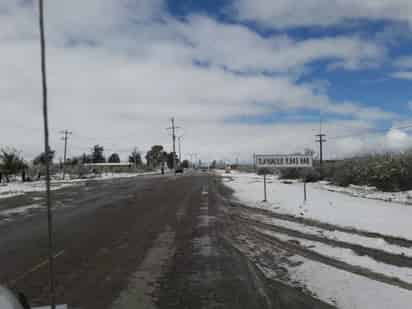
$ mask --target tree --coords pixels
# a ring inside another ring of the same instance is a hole
[[[134,166],[138,166],[142,165],[142,160],[140,152],[139,152],[135,149],[129,156],[129,163],[132,163],[136,165]]]
[[[40,154],[33,160],[33,164],[37,165],[42,164],[40,165],[45,165],[47,160],[46,153],[44,152]],[[53,160],[55,155],[55,151],[53,150],[49,150],[49,161],[51,164]]]
[[[83,154],[81,157],[80,162],[83,164],[91,163],[93,162],[92,157],[91,155],[86,155],[88,154],[84,153]]]
[[[152,167],[157,167],[162,163],[164,158],[163,155],[163,146],[159,145],[153,145],[150,150],[147,152],[146,157],[147,164]]]
[[[9,149],[9,150],[2,149],[0,155],[0,171],[5,177],[7,182],[9,182],[9,176],[17,174],[18,172],[23,170],[26,168],[26,164],[25,164],[23,159],[17,151],[13,149]]]
[[[168,168],[172,169],[174,164],[174,158],[175,156],[176,164],[177,165],[179,165],[179,159],[177,158],[177,154],[172,152],[169,153],[165,152],[166,161]]]
[[[181,164],[181,167],[184,168],[189,168],[189,161],[187,160],[183,160]]]
[[[114,154],[111,154],[108,160],[109,163],[120,163],[120,158],[118,154],[116,153],[112,153]]]
[[[313,149],[307,148],[305,148],[304,151],[304,155],[313,156],[314,156],[315,152],[316,153]]]
[[[72,157],[74,158],[70,158],[66,160],[66,164],[68,165],[72,165],[73,166],[77,165],[81,162],[82,158],[83,157]]]
[[[103,152],[104,154],[104,147],[99,145],[95,145],[92,150],[92,163],[105,163],[106,161],[106,157],[105,159]]]

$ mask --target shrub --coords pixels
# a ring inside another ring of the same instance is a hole
[[[280,169],[280,179],[298,179],[302,178],[301,171],[300,172],[298,168],[284,168]]]
[[[374,186],[380,190],[385,191],[412,190],[412,152],[410,152],[399,154],[390,154],[368,155],[360,157],[356,157],[339,161],[333,164],[328,164],[324,170],[324,176],[335,184],[342,186],[347,186],[351,184],[358,185],[365,185]]]

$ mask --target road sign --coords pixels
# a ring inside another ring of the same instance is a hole
[[[263,155],[255,154],[256,166],[259,168],[278,168],[301,167],[312,167],[313,163],[313,157],[310,155],[285,155],[267,154]]]

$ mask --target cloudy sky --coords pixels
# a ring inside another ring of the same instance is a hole
[[[52,147],[61,158],[63,146],[60,131],[66,129],[73,132],[69,142],[69,156],[89,151],[93,144],[103,144],[107,154],[118,151],[124,159],[135,146],[145,152],[152,144],[162,144],[171,150],[171,137],[166,129],[170,124],[170,117],[174,116],[183,136],[182,154],[199,153],[201,159],[250,160],[253,153],[284,153],[301,151],[305,148],[317,149],[314,136],[319,130],[319,118],[323,120],[322,130],[327,135],[326,156],[331,158],[369,151],[402,150],[412,145],[408,124],[412,123],[412,2],[405,0],[143,0],[45,0],[50,115]],[[42,151],[42,131],[39,39],[37,2],[33,0],[0,0],[0,105],[0,147],[14,146],[29,158]]]

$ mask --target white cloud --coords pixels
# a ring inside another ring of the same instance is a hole
[[[395,150],[404,149],[405,149],[412,146],[412,137],[411,137],[405,132],[399,129],[393,128],[389,130],[386,136],[387,141],[390,148]]]
[[[412,56],[404,56],[400,57],[394,61],[394,66],[400,70],[391,74],[391,77],[395,78],[400,79],[412,80],[412,70],[411,72],[412,66]]]
[[[110,151],[120,151],[124,157],[136,145],[145,150],[155,143],[170,145],[170,138],[164,128],[168,126],[169,117],[176,116],[179,125],[184,127],[185,138],[183,152],[198,152],[209,158],[240,152],[245,158],[254,151],[273,151],[280,148],[284,151],[297,151],[314,144],[313,123],[257,125],[226,122],[227,117],[262,115],[279,111],[300,113],[321,110],[335,115],[353,118],[356,123],[391,118],[395,116],[378,108],[365,107],[355,102],[335,102],[323,91],[317,91],[313,84],[297,84],[291,74],[280,74],[270,77],[260,74],[243,75],[231,73],[223,69],[260,71],[267,70],[282,72],[302,70],[302,66],[319,59],[332,59],[351,69],[380,59],[385,51],[369,42],[364,42],[355,37],[344,37],[296,41],[284,36],[264,38],[242,26],[222,24],[206,17],[191,17],[183,23],[165,14],[162,1],[101,0],[85,1],[60,1],[47,1],[46,19],[50,117],[53,147],[61,153],[62,144],[58,132],[66,128],[74,132],[69,144],[70,155],[80,154],[96,143],[101,143]],[[0,27],[5,30],[0,33],[0,77],[3,82],[0,88],[0,101],[2,106],[0,138],[3,146],[14,145],[30,157],[42,151],[41,102],[38,34],[35,8],[26,1],[13,2],[0,0]],[[210,67],[193,66],[193,59],[210,62]],[[140,9],[129,9],[137,4]]]
[[[408,0],[337,0],[333,1],[327,0],[308,0],[304,1],[292,0],[235,0],[233,10],[238,14],[238,18],[257,22],[264,26],[283,28],[301,26],[327,26],[342,23],[348,19],[359,19],[382,20],[382,19],[407,22],[412,24],[412,3]]]
[[[392,128],[383,133],[373,133],[373,128],[368,129],[363,129],[353,130],[359,134],[354,133],[346,137],[344,136],[334,139],[329,139],[329,145],[334,151],[328,155],[338,158],[341,158],[349,156],[376,153],[394,152],[406,150],[412,148],[412,136],[405,131],[396,128]]]
[[[400,72],[395,72],[391,74],[391,77],[395,78],[400,79],[412,80],[412,71],[398,71]]]
[[[328,60],[340,63],[345,69],[356,69],[362,66],[381,61],[385,54],[384,48],[373,43],[354,37],[326,37],[301,41],[296,41],[284,35],[263,38],[256,33],[241,25],[231,25],[219,23],[207,17],[193,16],[188,19],[187,23],[179,24],[178,29],[193,45],[193,57],[209,62],[213,65],[225,66],[232,70],[245,71],[284,71],[295,70],[316,60]]]
[[[394,63],[395,66],[400,68],[407,69],[412,69],[412,56],[405,56],[398,58]]]

